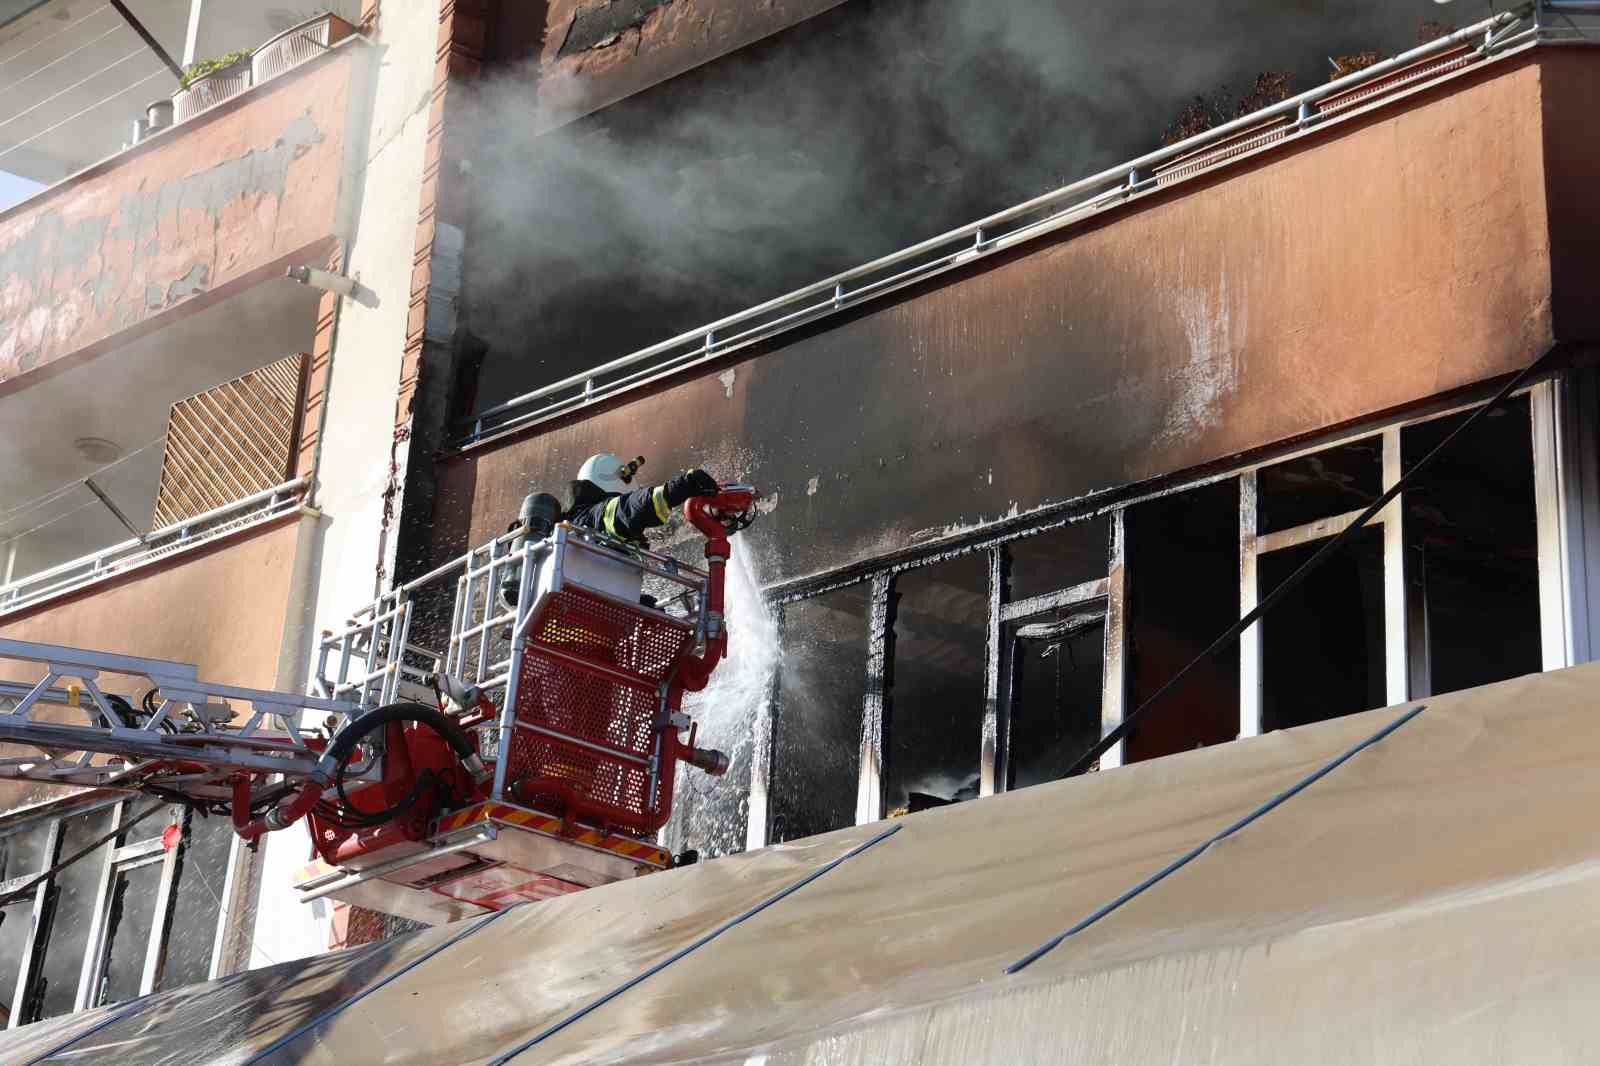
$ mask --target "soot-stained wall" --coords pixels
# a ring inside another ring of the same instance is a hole
[[[769,513],[745,537],[763,583],[827,571],[1057,501],[1182,470],[1399,406],[1520,368],[1552,340],[1551,281],[1541,107],[1566,106],[1542,97],[1538,55],[1504,62],[1334,129],[1321,138],[1203,181],[1180,185],[1103,220],[942,278],[667,388],[445,459],[434,525],[440,557],[501,532],[529,487],[560,489],[586,454],[602,449],[649,456],[651,476],[702,463],[723,479],[751,480],[766,490]]]
[[[541,129],[553,128],[841,4],[844,0],[689,0],[502,0],[493,9],[488,60],[498,74],[521,81],[528,93],[527,108]]]
[[[1374,0],[1311,0],[1290,6],[1263,0],[1206,0],[1209,22],[1186,0],[1148,0],[1138,5],[1065,5],[1056,0],[852,0],[710,63],[744,16],[775,19],[806,4],[740,5],[720,0],[555,1],[518,7],[504,4],[489,46],[541,61],[494,59],[449,127],[463,146],[463,186],[470,190],[460,316],[469,341],[460,413],[484,408],[1019,202],[1147,151],[1196,92],[1249,85],[1266,62],[1285,70],[1297,90],[1326,80],[1326,57],[1373,47],[1389,53],[1411,46],[1419,10]],[[565,65],[580,61],[585,85],[625,76],[642,86],[668,28],[701,65],[558,130],[547,110],[563,91]],[[623,30],[641,19],[643,39],[630,46]]]

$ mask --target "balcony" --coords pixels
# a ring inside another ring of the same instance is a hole
[[[313,57],[346,35],[361,6],[355,0],[319,6],[321,12],[334,14],[334,31],[313,32],[314,42],[288,40],[307,15],[290,8],[266,6],[240,0],[132,0],[126,5],[150,42],[112,6],[99,0],[47,0],[0,3],[0,86],[7,91],[9,115],[0,120],[0,169],[13,180],[0,181],[0,207],[66,178],[137,143],[143,132],[139,125],[149,106],[192,95],[181,89],[175,69],[242,50],[260,54],[243,86],[261,82]],[[170,103],[157,113],[170,115]]]
[[[256,45],[234,94],[189,107],[193,115],[122,150],[109,141],[109,111],[134,99],[128,86],[112,95],[104,48],[143,43],[109,7],[51,0],[0,26],[0,84],[20,76],[37,113],[0,132],[0,170],[26,155],[25,177],[56,182],[0,213],[0,499],[0,613],[11,612],[156,559],[244,522],[290,509],[298,498],[294,453],[304,389],[303,355],[315,348],[322,293],[284,278],[287,266],[326,264],[337,240],[355,78],[365,52],[344,23],[325,15],[283,33],[252,5],[207,4],[231,15],[189,26],[187,53]],[[132,4],[153,36],[171,38],[174,13],[188,2]],[[73,107],[79,90],[49,87],[62,78],[97,87],[100,109],[77,107],[52,130],[42,116]],[[256,387],[284,359],[295,360],[287,395]],[[127,60],[126,67],[158,63],[151,53]],[[224,399],[195,397],[231,388]],[[115,127],[128,133],[127,111]]]
[[[284,267],[332,246],[341,182],[354,51],[336,46],[322,56],[86,170],[0,214],[0,393],[11,393],[31,376],[57,371],[152,330],[165,318],[194,312],[241,284],[282,273]]]
[[[173,552],[238,524],[289,508],[299,497],[295,468],[306,382],[303,355],[315,347],[320,293],[277,277],[191,315],[177,317],[160,330],[13,394],[0,396],[0,417],[8,427],[0,451],[0,613],[7,613]]]

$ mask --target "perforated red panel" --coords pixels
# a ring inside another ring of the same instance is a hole
[[[645,613],[571,587],[547,597],[532,627],[529,644],[551,647],[604,665],[617,667],[653,685],[665,678],[693,635],[692,628],[686,623]]]
[[[655,617],[570,587],[549,597],[531,626],[518,687],[516,710],[518,721],[539,726],[560,736],[517,729],[509,755],[508,782],[534,777],[565,782],[595,811],[616,825],[643,829],[650,815],[648,766],[623,758],[621,752],[648,759],[657,738],[653,726],[658,706],[658,685],[689,646],[693,633],[689,625]],[[657,790],[657,812],[670,807],[672,772],[663,765]],[[583,741],[619,752],[613,756],[573,741]]]

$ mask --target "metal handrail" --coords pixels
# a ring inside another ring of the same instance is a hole
[[[231,517],[251,519],[248,524],[278,516],[299,505],[310,479],[297,478],[160,528],[140,538],[132,538],[0,586],[0,615],[109,577],[171,551],[196,545],[243,527],[235,522],[211,526]]]
[[[1529,35],[1507,32],[1527,22],[1530,33],[1537,28],[1534,3],[1530,1],[1371,66],[891,254],[487,408],[459,423],[458,447],[469,448],[490,438],[594,403],[654,379],[727,354],[738,349],[1057,229],[1086,215],[1116,205],[1155,185],[1153,168],[1280,116],[1294,116],[1295,134],[1321,122],[1317,102],[1464,43],[1477,42],[1475,61],[1523,43]],[[610,382],[598,380],[627,369],[633,372]]]

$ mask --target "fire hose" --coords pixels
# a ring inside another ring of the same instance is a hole
[[[419,703],[403,702],[379,707],[350,723],[336,735],[318,763],[312,778],[293,796],[255,819],[249,817],[250,778],[242,777],[235,781],[233,817],[236,834],[247,841],[254,841],[266,833],[287,827],[313,810],[331,784],[345,813],[361,824],[379,824],[407,810],[417,801],[429,778],[420,774],[405,797],[382,811],[368,812],[356,808],[345,790],[345,774],[351,758],[362,741],[374,731],[394,723],[411,722],[427,726],[447,742],[470,774],[479,779],[487,773],[469,737],[441,711]]]

